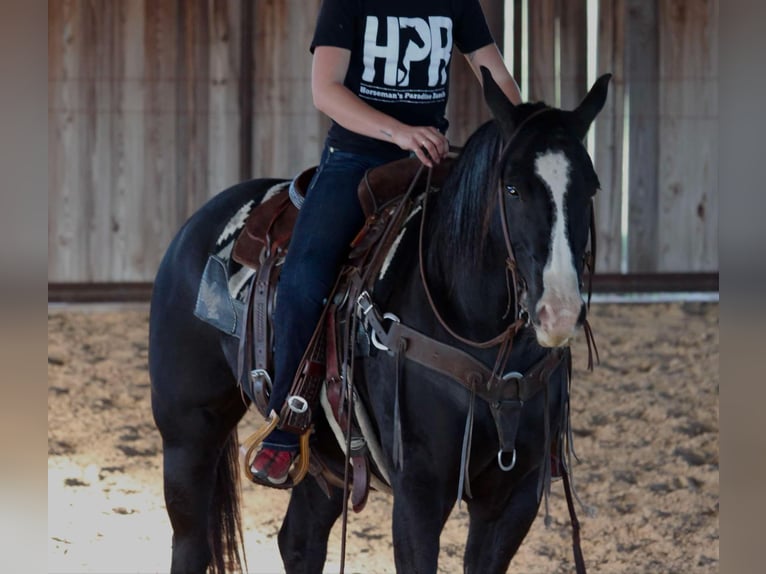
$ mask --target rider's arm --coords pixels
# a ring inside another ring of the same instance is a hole
[[[428,126],[409,126],[373,108],[360,99],[343,84],[350,60],[350,50],[332,46],[317,46],[314,51],[312,70],[312,93],[315,106],[344,128],[363,135],[396,144],[404,150],[413,151],[424,164],[431,167],[432,163],[422,150],[424,146],[431,157],[439,159],[445,156],[448,150],[448,141],[436,128]]]
[[[481,65],[488,68],[494,80],[512,103],[516,105],[521,104],[521,98],[518,86],[513,78],[508,71],[497,46],[495,43],[491,43],[470,53],[465,55],[466,58],[481,84],[482,76],[480,72]]]

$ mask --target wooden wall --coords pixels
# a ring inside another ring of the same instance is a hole
[[[49,282],[118,282],[151,281],[164,250],[181,223],[209,197],[229,185],[252,176],[288,176],[317,160],[328,121],[312,107],[310,88],[310,40],[320,0],[59,0],[49,3]],[[614,73],[606,107],[596,123],[594,160],[603,186],[597,197],[599,245],[598,269],[603,272],[716,271],[718,267],[717,239],[717,0],[599,0],[597,71]],[[520,75],[520,33],[515,37],[517,79],[528,84],[530,99],[542,99],[571,109],[587,91],[587,0],[481,0],[493,33],[502,45],[505,12],[513,9],[518,33],[523,4],[528,17],[529,79]],[[479,86],[463,58],[455,52],[449,111],[451,142],[460,145],[487,116]]]
[[[659,2],[659,49],[661,56],[659,65],[658,138],[659,143],[658,180],[657,270],[718,270],[718,83],[718,0],[699,0],[691,1],[671,0]]]
[[[596,122],[594,162],[603,188],[596,198],[599,247],[597,266],[600,271],[637,273],[718,271],[717,233],[717,104],[717,0],[598,0],[597,73],[612,72],[613,78],[606,106]],[[587,91],[585,49],[587,37],[585,0],[529,0],[530,100],[558,101],[566,108],[574,107]]]
[[[255,63],[254,100],[255,104],[253,174],[263,177],[270,176],[289,177],[303,168],[317,163],[329,124],[313,106],[311,91],[311,55],[309,50],[320,0],[262,0],[256,2],[254,56]]]
[[[718,271],[718,200],[717,143],[718,121],[717,83],[718,79],[718,0],[600,0],[598,26],[598,71],[614,73],[606,106],[596,123],[595,163],[602,185],[597,201],[599,248],[597,269],[633,273]]]
[[[239,179],[240,108],[239,103],[241,4],[240,0],[107,0],[58,0],[49,4],[49,281],[151,281],[165,248],[180,225],[208,196]]]

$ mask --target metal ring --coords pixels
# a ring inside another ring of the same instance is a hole
[[[498,464],[501,470],[507,472],[513,469],[516,463],[516,449],[514,448],[512,455],[512,460],[509,466],[504,465],[502,458],[504,452],[501,450],[498,451],[497,460],[498,458]]]
[[[380,350],[385,351],[390,351],[390,349],[381,343],[377,337],[376,331],[373,329],[371,333],[371,341],[374,347]],[[396,314],[386,312],[383,316],[383,320],[390,320],[398,323],[401,321]]]
[[[287,398],[287,404],[291,411],[297,414],[305,413],[308,409],[308,404],[305,398],[297,395],[294,395]]]
[[[517,371],[510,371],[502,376],[502,380],[506,381],[512,379],[522,379],[523,377],[522,373],[521,373]]]

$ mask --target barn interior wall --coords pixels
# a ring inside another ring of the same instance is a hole
[[[164,251],[176,230],[205,200],[227,186],[251,176],[289,176],[317,161],[328,122],[311,102],[309,44],[320,0],[261,1],[239,0],[64,0],[49,4],[49,282],[151,282]],[[481,0],[494,36],[507,48],[509,63],[528,97],[573,107],[588,89],[588,72],[613,74],[608,102],[592,130],[593,158],[602,183],[596,202],[599,242],[598,271],[639,273],[717,271],[717,40],[718,0]],[[464,59],[455,52],[449,111],[451,141],[459,146],[488,116],[478,85]]]

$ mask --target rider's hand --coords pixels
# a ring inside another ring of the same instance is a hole
[[[447,154],[449,150],[449,143],[446,137],[434,127],[426,126],[405,126],[394,134],[393,141],[401,148],[405,150],[414,152],[423,164],[429,167],[439,163]]]

